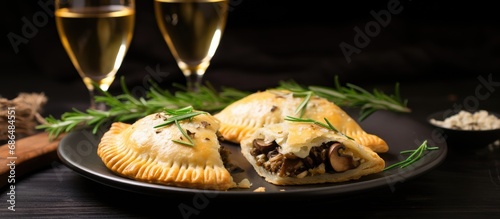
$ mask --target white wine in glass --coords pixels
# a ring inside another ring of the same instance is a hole
[[[55,15],[58,32],[63,45],[69,56],[73,64],[82,78],[89,91],[91,102],[89,108],[105,110],[105,105],[96,103],[94,97],[94,84],[98,85],[100,89],[107,91],[114,80],[116,74],[121,65],[130,44],[132,38],[135,21],[135,4],[134,0],[55,0]]]
[[[202,79],[219,44],[226,24],[228,11],[228,0],[155,0],[154,6],[157,23],[162,34],[166,42],[180,69],[186,77],[188,90],[195,91],[199,89]]]

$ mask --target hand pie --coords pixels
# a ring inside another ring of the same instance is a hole
[[[286,116],[301,117],[295,113],[305,98],[294,96],[292,92],[287,90],[265,90],[267,91],[257,92],[252,94],[233,103],[214,116],[221,121],[221,126],[220,131],[225,140],[235,143],[239,143],[244,138],[252,134],[256,129],[269,124],[273,124],[282,122]],[[304,113],[301,118],[307,118],[323,122],[325,118],[340,132],[355,139],[358,143],[367,147],[378,153],[387,152],[389,148],[386,142],[381,138],[375,135],[367,133],[361,128],[359,124],[337,105],[327,99],[316,96],[312,96],[306,105]]]
[[[109,131],[104,134],[98,146],[97,152],[107,168],[119,175],[140,181],[167,185],[200,189],[227,190],[237,185],[224,165],[227,157],[223,148],[219,144],[217,132],[219,128],[219,121],[209,114],[201,114],[188,119],[182,120],[178,123],[194,142],[194,146],[184,145],[174,141],[183,142],[187,140],[176,124],[155,128],[154,127],[165,122],[169,116],[164,113],[157,113],[146,116],[132,124],[117,122],[113,123]]]
[[[343,135],[315,124],[298,122],[285,121],[281,123],[272,124],[259,128],[249,137],[244,138],[241,142],[241,151],[244,156],[254,168],[259,175],[269,182],[278,185],[293,185],[341,182],[358,179],[363,176],[381,172],[385,166],[385,162],[379,155],[368,148],[359,144]]]

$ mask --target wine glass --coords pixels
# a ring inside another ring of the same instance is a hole
[[[228,0],[155,0],[154,5],[156,19],[160,30],[167,44],[179,67],[187,79],[187,87],[188,91],[198,91],[203,77],[218,46],[226,24],[228,9]]]
[[[135,4],[134,0],[55,0],[55,15],[58,32],[63,45],[77,71],[82,78],[90,94],[90,109],[106,110],[105,103],[96,103],[94,96],[95,89],[94,84],[99,86],[103,91],[107,91],[109,87],[113,82],[130,44],[132,38],[135,21]]]

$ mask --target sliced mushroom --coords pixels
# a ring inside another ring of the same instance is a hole
[[[290,159],[297,159],[298,158],[295,154],[291,153],[286,153],[288,154],[284,154],[285,158]]]
[[[281,177],[290,175],[294,173],[298,168],[302,166],[302,163],[300,159],[288,159],[286,158],[284,159],[279,172],[278,175],[279,176]]]
[[[352,156],[346,154],[342,154],[340,150],[345,150],[345,146],[339,142],[335,142],[330,146],[329,151],[329,157],[330,163],[333,169],[337,172],[343,172],[354,168],[358,166],[359,162],[354,161]]]
[[[277,146],[277,144],[273,142],[269,143],[267,143],[263,140],[265,139],[254,139],[253,144],[254,148],[255,148],[261,152],[261,153],[266,154],[270,151],[274,150]]]

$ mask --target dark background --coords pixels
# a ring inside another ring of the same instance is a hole
[[[487,1],[420,1],[416,0],[354,1],[288,1],[232,0],[226,29],[219,47],[205,78],[217,87],[227,86],[245,90],[259,90],[275,86],[282,80],[292,79],[302,84],[333,85],[335,75],[339,75],[342,82],[347,82],[369,87],[373,84],[409,83],[427,81],[446,83],[457,79],[476,80],[479,75],[498,74],[499,67],[500,31],[497,8]],[[49,99],[55,101],[88,100],[85,88],[59,41],[53,15],[45,12],[39,3],[53,6],[50,1],[5,1],[0,8],[2,39],[0,66],[2,77],[0,81],[0,95],[11,99],[21,92],[45,92]],[[171,87],[172,83],[185,83],[184,79],[157,28],[151,1],[137,0],[136,26],[132,43],[117,77],[124,75],[129,86],[143,86],[149,68],[158,71],[157,83],[166,88]],[[393,14],[385,27],[381,26],[364,48],[360,48],[359,54],[353,53],[347,61],[339,45],[343,42],[355,46],[356,28],[364,30],[367,25],[375,22],[372,12],[388,11],[392,4],[398,4],[399,13]],[[21,36],[26,20],[32,22],[36,14],[39,19],[38,23],[46,23],[36,28],[38,32],[25,43],[19,45],[17,53],[7,37],[10,32]],[[116,80],[110,91],[119,92],[119,86]]]

